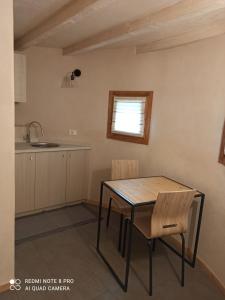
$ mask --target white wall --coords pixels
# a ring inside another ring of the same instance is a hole
[[[1,38],[0,53],[0,135],[0,139],[1,143],[0,152],[0,214],[0,285],[8,283],[9,279],[14,278],[14,108],[13,57],[13,4],[12,0],[4,0],[0,2],[0,34]]]
[[[141,175],[155,174],[168,176],[192,186],[206,193],[206,199],[200,243],[199,254],[215,272],[224,284],[225,272],[224,256],[225,234],[225,190],[224,186],[225,174],[225,167],[217,163],[223,122],[225,115],[225,35],[175,49],[136,56],[132,49],[114,50],[105,50],[74,57],[63,57],[59,50],[38,48],[27,51],[28,63],[28,103],[16,105],[16,117],[17,123],[24,123],[35,119],[43,123],[46,130],[47,136],[60,140],[78,143],[90,143],[93,147],[91,154],[91,168],[89,197],[97,201],[99,194],[99,181],[108,177],[112,158],[139,158],[141,165]],[[106,139],[106,134],[108,99],[108,90],[154,90],[150,146],[133,144]],[[75,68],[81,68],[82,74],[77,87],[73,89],[61,89],[60,86],[63,76]],[[72,139],[66,134],[69,128],[78,129],[78,136]]]

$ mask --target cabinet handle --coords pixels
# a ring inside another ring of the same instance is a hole
[[[31,162],[33,159],[33,157],[31,155],[30,158]]]
[[[66,157],[64,156],[66,155],[62,154],[62,158]]]

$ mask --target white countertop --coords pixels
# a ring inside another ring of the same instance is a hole
[[[29,153],[46,152],[50,152],[63,151],[67,151],[86,150],[90,150],[91,148],[90,146],[74,145],[70,145],[60,144],[60,146],[56,147],[45,148],[37,147],[32,147],[30,144],[26,143],[15,143],[15,152],[16,154],[23,153]]]

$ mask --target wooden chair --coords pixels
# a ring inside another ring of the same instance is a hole
[[[187,232],[188,224],[188,217],[190,209],[196,190],[189,190],[187,191],[169,192],[165,192],[159,193],[156,202],[149,215],[140,216],[138,213],[134,220],[134,225],[147,240],[149,247],[149,295],[152,295],[152,248],[154,239],[162,237],[176,234],[180,234],[182,242],[182,251],[181,282],[181,286],[184,286],[184,267],[185,259],[184,261],[185,251],[185,239],[183,233]],[[125,246],[126,234],[125,232],[124,239],[124,244]],[[128,216],[126,220],[130,221]]]
[[[137,160],[112,160],[111,176],[111,180],[127,179],[136,178],[139,176],[139,161]],[[126,216],[130,210],[130,207],[115,194],[112,192],[110,192],[110,195],[108,209],[106,225],[108,229],[109,224],[111,209],[112,207],[112,209],[120,214],[120,225],[119,236],[118,249],[120,252],[121,248],[121,241],[124,215],[126,212]]]

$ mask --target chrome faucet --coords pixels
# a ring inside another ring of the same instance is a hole
[[[44,136],[44,133],[42,125],[38,122],[37,121],[33,121],[31,122],[26,125],[27,128],[26,141],[28,143],[32,142],[31,141],[31,130],[30,132],[31,126],[37,125],[39,126],[41,131],[41,135]]]

